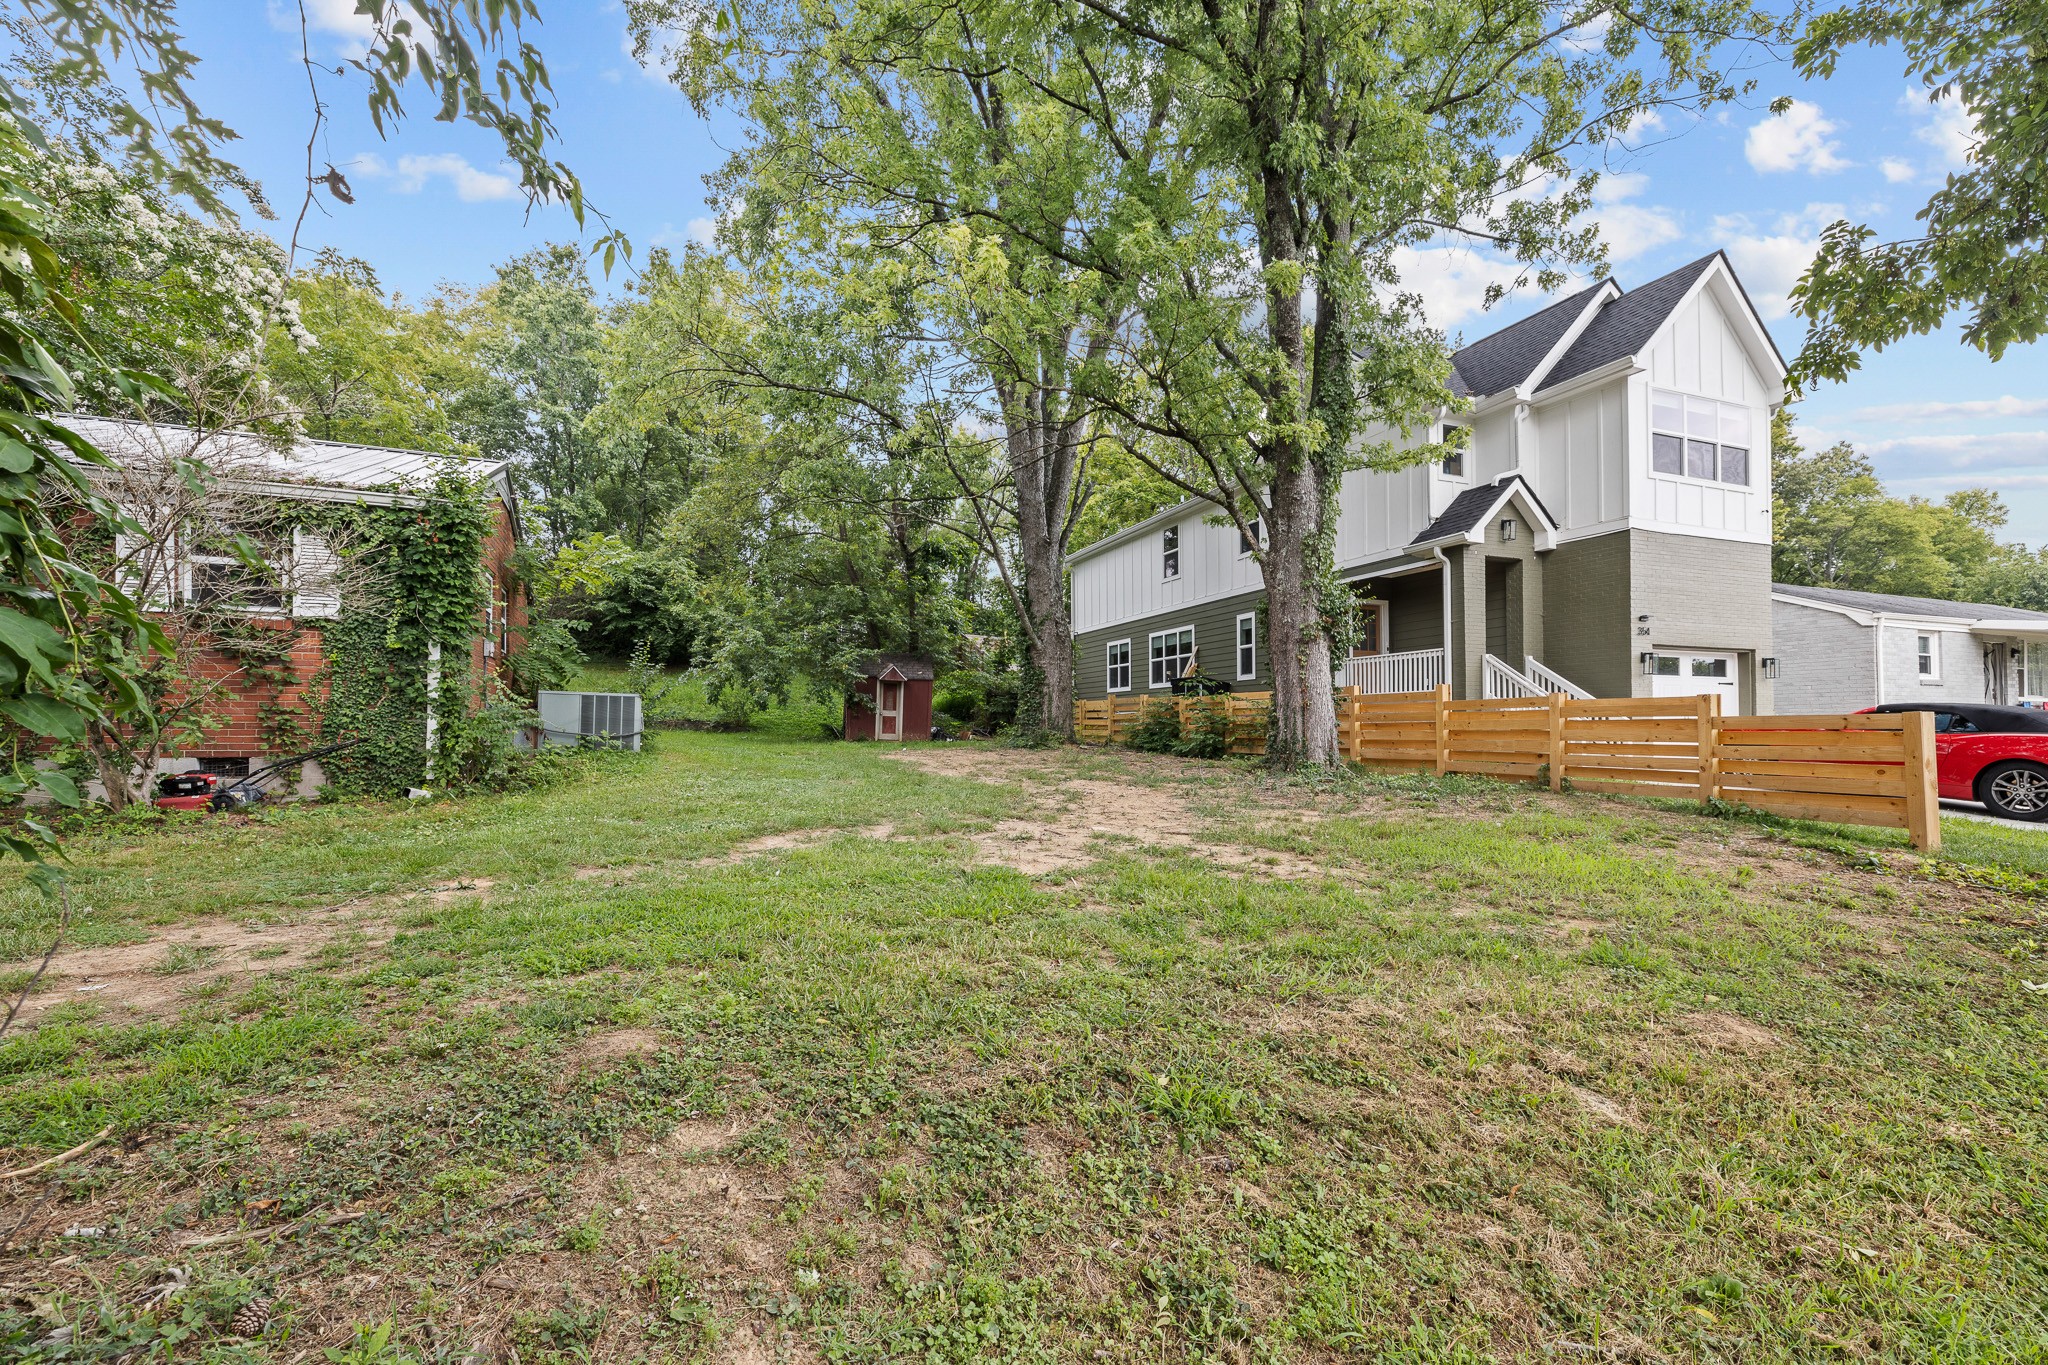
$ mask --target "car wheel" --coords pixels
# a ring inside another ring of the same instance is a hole
[[[2048,820],[2048,767],[2031,762],[2014,761],[1995,764],[1980,776],[1977,785],[1979,798],[1992,812],[2008,818],[2037,821]]]

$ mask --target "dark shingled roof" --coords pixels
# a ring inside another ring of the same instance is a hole
[[[1698,279],[1719,256],[1718,251],[1609,301],[1544,378],[1544,390],[1642,351]]]
[[[1607,283],[1602,281],[1461,349],[1453,355],[1453,390],[1463,396],[1485,396],[1512,388],[1525,381],[1582,314],[1589,299]]]
[[[855,662],[853,670],[865,677],[878,677],[892,664],[905,679],[933,679],[935,675],[934,666],[930,660],[907,654],[893,653],[881,653]]]
[[[1412,545],[1425,545],[1449,537],[1470,532],[1478,528],[1509,490],[1519,491],[1554,530],[1556,523],[1528,483],[1518,475],[1511,475],[1498,482],[1469,488],[1457,496],[1439,517],[1414,538]]]
[[[1992,604],[1948,601],[1948,600],[1774,583],[1775,592],[1828,604],[1872,612],[1987,620],[2035,621],[2048,623],[2048,613]]]

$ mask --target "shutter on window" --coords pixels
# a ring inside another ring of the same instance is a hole
[[[169,557],[160,550],[153,550],[147,537],[117,531],[114,545],[115,565],[113,577],[114,584],[148,610],[167,610],[170,604],[170,580],[176,569]]]
[[[341,608],[338,580],[339,559],[323,537],[300,528],[294,530],[292,566],[292,615],[301,618],[336,618]]]

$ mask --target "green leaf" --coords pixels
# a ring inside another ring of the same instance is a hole
[[[71,778],[62,772],[52,769],[38,769],[35,775],[36,781],[60,804],[67,807],[77,807],[81,802],[81,793]]]
[[[0,711],[25,728],[45,737],[76,740],[83,738],[85,731],[83,719],[73,707],[46,695],[32,694],[0,701]]]

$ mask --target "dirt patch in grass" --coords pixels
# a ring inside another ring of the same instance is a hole
[[[1689,1014],[1682,1022],[1689,1036],[1712,1047],[1743,1053],[1767,1051],[1782,1046],[1782,1040],[1772,1031],[1741,1017],[1716,1011]]]
[[[1030,815],[1000,821],[990,830],[971,836],[981,859],[1034,876],[1054,874],[1085,867],[1121,846],[1184,850],[1211,862],[1280,877],[1327,876],[1325,869],[1293,855],[1240,845],[1219,834],[1174,783],[1111,780],[1072,775],[1058,758],[1037,752],[978,747],[923,746],[903,752],[901,759],[927,771],[1001,785],[1032,779],[1048,783],[1043,797]],[[1151,776],[1174,776],[1186,772],[1188,764],[1134,754]]]
[[[391,926],[380,914],[338,908],[282,922],[263,923],[216,919],[182,921],[140,941],[114,945],[60,949],[22,1008],[17,1027],[33,1027],[45,1013],[63,1003],[84,1002],[125,1017],[172,1018],[194,999],[308,965],[344,936],[353,934],[365,948],[389,941]]]

